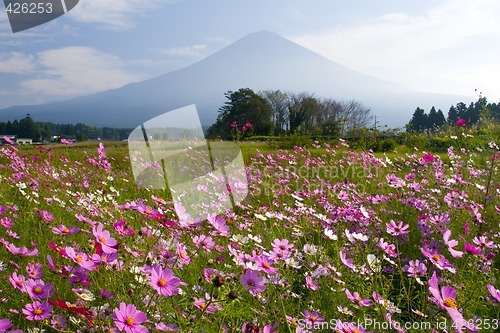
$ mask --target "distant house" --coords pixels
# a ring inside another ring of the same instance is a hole
[[[6,138],[14,142],[16,142],[17,135],[8,135],[0,134],[0,145],[9,144],[5,138]]]
[[[33,142],[33,140],[29,138],[16,138],[16,141],[15,139],[16,144],[23,145],[27,144],[31,145]]]

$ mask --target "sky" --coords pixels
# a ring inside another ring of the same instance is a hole
[[[36,104],[104,91],[151,78],[185,67],[215,52],[248,34],[263,30],[272,31],[353,70],[422,91],[474,96],[480,92],[491,102],[500,102],[500,0],[425,0],[413,1],[391,0],[358,0],[354,1],[322,0],[251,0],[80,0],[77,6],[65,15],[45,24],[20,32],[12,33],[4,6],[0,5],[0,108],[23,104]]]

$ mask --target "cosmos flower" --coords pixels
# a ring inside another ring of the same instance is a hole
[[[442,287],[440,292],[438,284],[438,279],[435,271],[428,283],[429,291],[434,298],[434,302],[442,308],[440,309],[446,310],[450,316],[454,323],[454,326],[457,332],[462,332],[462,328],[466,327],[473,331],[476,329],[474,325],[464,320],[463,315],[459,312],[457,303],[456,298],[456,292],[454,288],[447,286]]]
[[[421,248],[421,251],[427,259],[428,258],[438,269],[443,270],[447,270],[454,274],[456,273],[456,270],[450,262],[443,256],[436,251],[430,251],[428,247],[426,246],[425,246]]]
[[[348,290],[350,289],[345,289],[345,292],[347,297],[350,301],[359,305],[359,306],[363,306],[368,307],[372,305],[372,302],[367,298],[362,299],[360,295],[356,292],[353,293],[353,294]]]
[[[241,276],[240,280],[243,286],[250,294],[255,295],[262,292],[266,290],[266,288],[265,284],[266,280],[263,276],[259,276],[259,271],[253,270],[247,270],[244,275]]]
[[[28,250],[25,246],[17,247],[14,244],[10,243],[6,245],[5,246],[9,252],[15,255],[30,256],[35,256],[39,254],[39,253],[38,249],[35,248],[31,250]]]
[[[487,288],[488,290],[493,297],[499,302],[500,302],[500,290],[495,288],[493,285],[489,284],[488,283]]]
[[[43,281],[39,279],[35,280],[31,279],[28,279],[25,284],[25,290],[31,298],[39,300],[44,299],[51,297],[54,293],[54,289],[51,283],[46,283]]]
[[[69,228],[64,225],[60,225],[59,227],[54,227],[53,226],[52,231],[54,234],[65,235],[70,234],[74,234],[80,231],[80,229],[74,226],[70,226]]]
[[[178,295],[179,291],[178,287],[181,283],[180,279],[174,276],[173,272],[169,268],[164,268],[158,265],[153,265],[150,275],[150,286],[155,290],[161,295],[165,296],[169,296]]]
[[[144,333],[149,332],[147,328],[141,324],[147,320],[146,314],[140,311],[132,304],[128,304],[121,302],[119,306],[119,309],[115,309],[113,317],[115,325],[120,331],[124,331],[127,333]]]
[[[26,303],[25,308],[22,309],[22,312],[26,315],[26,319],[30,321],[37,320],[41,320],[46,319],[51,317],[52,307],[49,303],[45,302],[34,301],[33,303],[27,304]]]
[[[115,239],[111,237],[110,232],[102,229],[104,228],[103,224],[99,223],[99,225],[92,230],[97,242],[101,244],[103,252],[110,253],[116,252],[117,243]]]

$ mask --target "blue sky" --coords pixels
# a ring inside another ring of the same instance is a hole
[[[79,4],[69,13],[49,23],[18,33],[12,33],[3,5],[0,14],[0,108],[16,104],[34,104],[102,91],[154,77],[186,66],[222,48],[247,34],[265,29],[277,33],[330,59],[357,71],[423,91],[474,95],[475,88],[496,103],[500,98],[500,0],[428,0],[412,1],[390,0],[363,0],[353,1],[321,0],[310,1],[288,0],[80,0]]]

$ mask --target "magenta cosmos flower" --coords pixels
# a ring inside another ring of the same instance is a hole
[[[179,278],[175,277],[173,273],[170,269],[162,267],[154,264],[151,270],[150,281],[150,286],[160,294],[164,296],[170,296],[177,295],[179,292],[178,286],[179,286],[181,282]]]
[[[52,310],[52,306],[48,303],[46,302],[42,302],[34,301],[34,302],[30,304],[26,304],[25,308],[22,309],[22,312],[26,315],[26,319],[31,321],[34,320],[41,320],[49,318],[51,315]]]
[[[35,248],[31,250],[29,250],[24,246],[19,247],[19,248],[14,245],[14,244],[11,243],[6,245],[5,246],[9,252],[15,255],[31,256],[35,256],[39,254],[39,253],[38,249]]]
[[[28,294],[31,298],[40,300],[41,299],[45,299],[52,296],[54,293],[54,289],[51,283],[46,283],[43,281],[39,279],[36,280],[30,279],[26,281],[25,285],[25,289]]]
[[[243,286],[250,294],[254,295],[258,293],[262,292],[266,290],[266,288],[265,284],[266,280],[263,276],[259,276],[259,271],[253,270],[247,270],[240,280]]]
[[[352,295],[351,292],[347,289],[345,289],[345,292],[347,297],[350,301],[359,305],[360,306],[364,306],[368,307],[372,305],[371,301],[367,298],[362,299],[358,292],[354,292]]]
[[[466,327],[471,330],[476,330],[475,326],[465,320],[464,319],[462,314],[458,310],[456,299],[456,291],[454,288],[447,286],[443,286],[440,294],[438,283],[438,279],[435,271],[428,283],[430,292],[434,297],[436,304],[440,306],[442,309],[447,311],[454,323],[454,327],[458,332],[462,332],[462,328]]]
[[[115,247],[117,246],[117,243],[115,239],[111,237],[109,231],[105,230],[103,230],[103,225],[100,223],[98,226],[93,228],[93,233],[98,243],[100,243],[102,247],[102,250],[107,253],[112,253],[117,251]]]
[[[146,314],[136,309],[135,305],[122,302],[119,306],[119,309],[115,309],[114,316],[114,322],[116,326],[120,331],[124,331],[128,333],[144,333],[149,332],[147,328],[141,324],[147,320]]]
[[[467,123],[468,122],[464,119],[460,119],[456,121],[456,126],[461,127],[461,126],[465,126]]]
[[[496,289],[493,285],[489,284],[488,283],[487,288],[488,290],[493,297],[499,302],[500,302],[500,290]]]
[[[8,329],[12,328],[12,324],[8,318],[5,318],[0,320],[0,333],[6,332]]]
[[[53,227],[52,230],[54,234],[66,235],[69,234],[74,234],[80,231],[80,229],[74,226],[70,226],[69,228],[64,225],[60,225],[59,227]]]

